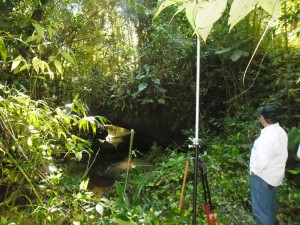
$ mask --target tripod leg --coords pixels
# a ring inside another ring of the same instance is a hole
[[[190,160],[186,160],[186,162],[184,174],[183,180],[181,193],[180,198],[179,209],[181,210],[183,206],[184,196],[185,188],[186,184],[186,180],[188,172],[190,162],[188,161]]]
[[[214,215],[210,192],[208,182],[205,165],[203,161],[200,159],[199,158],[200,169],[202,181],[204,198],[205,201],[204,206],[206,214],[207,219],[207,223],[210,225],[216,225],[216,219]]]
[[[210,206],[208,202],[207,184],[206,182],[204,168],[203,169],[203,164],[204,163],[200,162],[200,168],[202,184],[203,189],[204,201],[204,208],[206,215],[208,225],[212,224],[210,222]]]
[[[198,175],[197,177],[198,171],[198,150],[199,146],[197,145],[195,146],[195,150],[194,167],[194,182],[193,189],[194,187],[193,198],[193,213],[192,224],[195,225],[196,225],[197,206],[197,193],[198,179]]]

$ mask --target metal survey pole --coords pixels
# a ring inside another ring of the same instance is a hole
[[[196,81],[196,100],[195,121],[195,137],[193,141],[194,149],[195,147],[194,160],[194,180],[193,201],[193,214],[192,225],[196,225],[197,205],[197,196],[198,176],[197,177],[198,169],[198,162],[199,136],[199,125],[200,99],[200,40],[198,36],[197,37],[197,60]]]

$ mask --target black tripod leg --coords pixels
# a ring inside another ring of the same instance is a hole
[[[204,177],[206,188],[207,199],[207,203],[208,203],[210,207],[210,211],[214,210],[213,209],[213,207],[211,197],[209,188],[208,181],[206,173],[205,172]]]
[[[207,176],[206,169],[205,165],[201,158],[199,158],[199,166],[202,180],[204,199],[204,206],[206,214],[208,224],[213,224],[217,223],[215,221],[214,214],[212,219],[209,214],[213,213],[213,207],[209,188]]]
[[[199,157],[198,161],[199,169],[201,177],[202,185],[203,188],[204,200],[206,204],[208,201],[208,196],[207,189],[208,183],[207,185],[206,169],[205,165],[201,158]]]
[[[199,169],[201,175],[203,190],[204,198],[205,202],[204,205],[206,213],[207,219],[208,224],[216,225],[216,220],[213,212],[213,208],[208,182],[205,164],[202,160],[198,155],[198,146],[197,144],[195,149],[194,168],[194,183],[193,204],[193,216],[192,225],[196,225],[197,205],[197,193],[198,179],[198,175]]]
[[[198,145],[196,145],[195,150],[194,167],[194,182],[193,189],[194,187],[193,198],[193,213],[192,224],[195,225],[196,225],[197,206],[197,194],[198,178],[198,168],[199,164],[198,159]]]

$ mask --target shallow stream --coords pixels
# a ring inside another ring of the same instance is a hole
[[[116,180],[122,181],[122,179],[125,179],[124,176],[128,167],[132,169],[136,167],[143,166],[149,166],[146,162],[141,159],[134,158],[130,161],[130,165],[128,165],[128,155],[120,159],[115,160],[107,159],[100,159],[101,155],[99,153],[99,160],[96,159],[88,174],[89,179],[90,179],[88,188],[94,193],[94,197],[100,197],[113,186]],[[112,154],[114,154],[121,142],[124,145],[124,138],[124,137],[130,135],[130,130],[120,127],[112,125],[104,127],[108,130],[108,135],[105,141],[114,147],[108,150],[113,151]],[[79,162],[72,166],[71,170],[75,173],[81,173],[85,171],[88,165],[84,162]],[[126,148],[125,150],[129,152],[129,143],[125,143],[127,146],[122,146]],[[103,141],[102,139],[98,141]]]

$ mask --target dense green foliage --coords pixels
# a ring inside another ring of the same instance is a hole
[[[80,182],[85,177],[72,178],[58,167],[56,158],[64,157],[80,160],[83,153],[90,154],[90,143],[86,140],[73,134],[74,127],[78,127],[81,131],[95,130],[99,120],[104,124],[105,119],[101,118],[87,117],[83,106],[79,101],[75,100],[64,107],[59,107],[52,109],[42,100],[34,101],[28,96],[14,89],[10,89],[5,86],[1,86],[0,128],[1,138],[1,168],[0,172],[1,176],[1,207],[3,211],[9,208],[14,212],[26,207],[26,210],[35,211],[36,220],[38,225],[43,221],[47,221],[51,224],[57,224],[56,215],[61,220],[74,217],[83,209],[87,207],[91,194],[82,194],[86,189],[85,181],[79,186],[73,184]],[[31,221],[26,218],[20,217],[20,221]],[[6,221],[5,217],[1,217],[2,224]],[[90,165],[87,163],[86,170],[88,171]]]
[[[193,133],[195,110],[196,39],[188,18],[172,5],[153,18],[159,7],[156,0],[127,1],[71,0],[62,1],[54,0],[0,0],[0,211],[0,224],[190,224],[192,212],[192,197],[193,187],[191,170],[186,187],[184,207],[178,208],[185,162],[193,156],[193,150],[188,147]],[[270,17],[261,7],[255,7],[248,16],[229,31],[228,18],[231,14],[229,6],[225,9],[220,19],[216,21],[205,43],[201,43],[201,90],[200,121],[201,155],[207,164],[210,186],[219,224],[253,224],[248,186],[248,161],[251,144],[259,132],[256,110],[259,105],[273,102],[280,110],[280,122],[289,134],[289,155],[286,178],[279,192],[279,220],[287,224],[297,224],[300,209],[299,162],[295,155],[300,139],[299,63],[300,59],[299,18],[299,0],[281,1],[281,15],[269,25]],[[104,117],[114,122],[125,121],[131,125],[141,124],[152,132],[158,143],[149,150],[144,148],[146,165],[135,168],[120,177],[112,189],[99,198],[90,191],[88,173],[98,152],[93,152],[89,138],[96,130],[97,126],[108,122]],[[85,170],[75,174],[70,171],[64,160],[76,164],[86,158]],[[198,222],[205,224],[204,213],[201,208],[202,201],[201,188],[199,183],[199,199]],[[166,138],[168,145],[160,146],[160,139]]]

